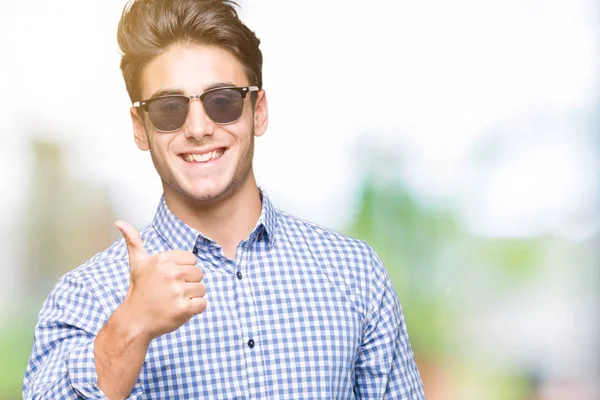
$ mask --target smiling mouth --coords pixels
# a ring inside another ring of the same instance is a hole
[[[201,154],[193,153],[186,153],[181,155],[183,160],[189,163],[207,163],[211,161],[219,159],[224,153],[226,149],[224,148],[220,148],[206,153]]]

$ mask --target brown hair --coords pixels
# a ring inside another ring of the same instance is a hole
[[[127,90],[132,102],[141,100],[140,76],[146,64],[154,58],[166,51],[169,46],[175,43],[193,43],[219,46],[228,51],[238,59],[244,67],[250,84],[262,88],[262,53],[259,47],[260,41],[256,36],[239,18],[235,8],[239,4],[228,0],[130,0],[125,7],[118,28],[117,37],[119,46],[122,52],[121,67]]]

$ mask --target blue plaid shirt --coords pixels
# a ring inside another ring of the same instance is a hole
[[[389,277],[380,259],[366,243],[323,228],[276,210],[263,192],[262,212],[255,228],[247,240],[238,245],[235,261],[227,259],[214,241],[184,223],[171,213],[162,197],[152,224],[139,232],[150,255],[178,248],[196,252],[198,266],[203,270],[208,308],[175,331],[152,340],[130,399],[253,399],[257,398],[302,399],[425,399],[422,384],[413,356],[401,307]],[[95,337],[124,298],[129,284],[128,251],[122,239],[60,279],[42,307],[35,330],[33,349],[24,378],[23,399],[106,399],[98,386],[93,351]]]

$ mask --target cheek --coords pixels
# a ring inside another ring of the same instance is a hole
[[[247,131],[243,132],[245,133],[240,133],[236,138],[238,145],[237,156],[240,160],[248,158],[248,154],[251,150],[252,144],[252,133]]]
[[[171,138],[167,137],[169,135],[159,134],[153,134],[149,139],[150,150],[154,155],[154,157],[158,157],[162,163],[169,162],[168,158],[171,152],[172,144]]]
[[[254,129],[253,118],[251,114],[246,116],[243,121],[239,121],[240,123],[236,125],[235,129],[231,132],[234,136],[237,142],[241,144],[242,146],[247,147],[249,144],[254,134]]]

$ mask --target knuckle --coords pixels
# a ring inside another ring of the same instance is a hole
[[[168,251],[168,254],[173,257],[180,257],[183,253],[183,251],[182,250],[174,249],[176,250],[172,250]]]
[[[168,269],[164,270],[164,277],[167,282],[173,282],[177,280],[178,280],[179,276],[178,271],[173,269]]]
[[[193,265],[197,262],[196,257],[193,253],[187,252],[185,262]]]
[[[197,309],[197,302],[190,301],[189,300],[185,306],[185,314],[188,318],[192,318],[194,315],[198,314]]]
[[[179,284],[175,284],[173,290],[176,297],[180,299],[184,299],[185,297],[185,291],[183,285]]]
[[[186,268],[186,274],[189,280],[193,282],[200,282],[201,280],[201,275],[199,275],[199,270],[196,266],[191,266]]]
[[[207,303],[206,299],[202,298],[197,303],[197,307],[195,311],[196,314],[199,314],[205,311],[207,307]]]
[[[190,316],[189,313],[184,305],[180,304],[175,309],[177,319],[182,320],[188,320]]]
[[[177,265],[173,265],[171,269],[171,271],[174,277],[174,279],[179,280],[183,280],[183,279],[185,275],[185,270],[181,268],[180,269]]]
[[[183,263],[194,263],[196,259],[196,256],[191,252],[183,250],[177,250],[173,251],[173,255],[174,255]]]
[[[190,276],[193,280],[195,282],[201,282],[203,278],[203,274],[201,270],[199,268],[195,267],[192,267],[194,268],[190,270]]]
[[[199,290],[200,296],[205,296],[207,291],[207,289],[205,285],[204,284],[200,284],[199,286]]]

